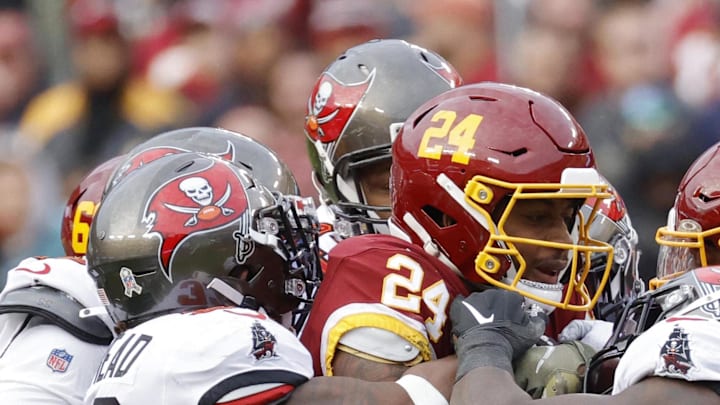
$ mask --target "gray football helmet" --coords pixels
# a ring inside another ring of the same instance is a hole
[[[374,232],[372,224],[384,224],[377,212],[390,211],[390,206],[373,206],[368,204],[359,180],[361,171],[375,165],[385,165],[389,174],[391,154],[390,147],[396,130],[414,110],[431,97],[461,84],[461,77],[448,62],[436,53],[402,40],[389,39],[370,41],[347,50],[326,68],[317,80],[308,101],[305,127],[308,143],[308,151],[323,201],[334,204],[337,216],[354,222],[367,224],[360,233]]]
[[[299,195],[299,189],[291,171],[270,148],[248,136],[232,131],[220,128],[206,127],[188,127],[161,133],[136,146],[127,154],[127,158],[114,172],[106,188],[112,188],[126,176],[139,167],[165,155],[184,152],[200,152],[210,154],[236,163],[248,170],[260,183],[271,191],[276,191],[284,194]]]
[[[292,314],[301,302],[307,302],[321,275],[318,262],[317,237],[318,228],[311,200],[271,192],[243,168],[223,159],[200,153],[177,153],[157,159],[138,168],[109,191],[95,216],[91,229],[87,258],[89,270],[114,322],[129,327],[163,314],[196,310],[219,305],[239,305],[255,309],[262,308],[274,318]]]

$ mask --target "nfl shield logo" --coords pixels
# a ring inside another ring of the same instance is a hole
[[[66,371],[72,360],[73,356],[68,353],[63,349],[53,349],[50,354],[45,364],[54,372],[60,372],[62,373]]]

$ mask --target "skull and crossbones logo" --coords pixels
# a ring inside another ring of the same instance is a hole
[[[198,219],[205,220],[210,220],[216,218],[220,213],[224,216],[230,216],[235,210],[224,207],[231,194],[231,185],[227,184],[224,194],[217,200],[213,203],[214,195],[214,191],[212,185],[204,177],[190,177],[179,183],[178,187],[188,198],[198,205],[198,207],[188,207],[165,203],[163,204],[169,209],[176,212],[189,214],[192,216],[185,222],[184,226],[193,226],[198,223]]]
[[[328,81],[324,81],[320,85],[316,94],[315,95],[313,104],[308,106],[312,114],[307,118],[308,126],[311,130],[317,131],[317,135],[320,139],[325,136],[324,131],[320,126],[332,120],[338,113],[340,109],[336,109],[324,116],[320,117],[319,115],[325,107],[333,92],[333,85]],[[309,105],[312,100],[308,100]]]

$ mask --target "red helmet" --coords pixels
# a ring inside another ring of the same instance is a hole
[[[71,194],[64,210],[61,227],[61,240],[66,256],[82,256],[86,254],[91,223],[102,199],[105,187],[114,171],[125,158],[124,154],[110,159],[93,169],[78,185]]]
[[[651,290],[656,288],[664,282],[694,268],[720,264],[708,256],[708,246],[714,250],[720,249],[720,143],[717,143],[704,152],[689,168],[680,183],[674,205],[669,214],[667,225],[658,229],[656,235],[656,242],[661,245],[658,258],[657,278],[650,281]]]
[[[580,311],[591,310],[600,292],[591,297],[582,285],[589,272],[589,254],[599,252],[612,253],[612,247],[606,243],[589,239],[587,229],[601,200],[610,197],[607,185],[595,169],[593,154],[585,134],[569,112],[553,99],[528,89],[497,83],[486,82],[463,86],[446,92],[428,101],[409,117],[394,143],[391,182],[393,213],[391,224],[393,231],[420,245],[471,282],[487,283],[515,291],[544,305]],[[504,225],[517,201],[527,199],[562,199],[583,200],[592,197],[598,198],[589,219],[578,213],[573,226],[577,232],[574,243],[566,244],[523,238],[507,234]],[[569,285],[564,299],[556,295],[551,299],[541,293],[527,280],[520,282],[527,264],[515,244],[532,244],[571,252]],[[570,304],[569,299],[574,292],[580,294],[582,304]],[[603,288],[609,274],[609,264],[603,279]],[[451,218],[449,225],[441,218]]]

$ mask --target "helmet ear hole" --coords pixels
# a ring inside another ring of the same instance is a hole
[[[422,208],[422,211],[440,228],[446,228],[453,225],[457,223],[457,222],[454,218],[435,207],[427,205]]]

